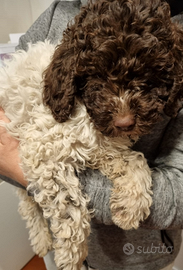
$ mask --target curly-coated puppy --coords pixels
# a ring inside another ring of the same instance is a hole
[[[182,93],[182,32],[177,25],[172,23],[170,19],[170,12],[168,4],[157,0],[150,1],[142,0],[122,0],[112,1],[98,1],[82,9],[80,14],[75,19],[75,23],[69,26],[65,32],[61,45],[57,48],[50,66],[45,74],[44,102],[50,107],[54,117],[59,122],[65,122],[74,110],[75,99],[82,100],[96,128],[105,135],[114,137],[129,134],[133,139],[134,135],[141,135],[151,130],[153,125],[158,121],[163,111],[169,116],[174,117],[182,105],[180,101]]]
[[[151,195],[151,173],[143,154],[131,150],[131,146],[141,135],[150,132],[155,123],[160,120],[164,113],[174,118],[182,106],[182,56],[183,32],[177,24],[171,22],[169,7],[166,3],[156,0],[150,1],[144,0],[122,0],[106,1],[100,0],[82,8],[80,14],[75,18],[75,22],[66,29],[61,44],[56,48],[47,42],[31,46],[27,52],[19,52],[14,55],[12,61],[6,63],[6,67],[1,71],[0,78],[1,87],[0,94],[0,105],[5,111],[11,122],[5,125],[10,133],[20,140],[20,151],[22,159],[22,168],[29,183],[27,189],[34,197],[33,201],[24,190],[19,192],[22,199],[20,206],[20,213],[27,221],[27,225],[30,229],[30,238],[35,251],[41,256],[45,255],[49,249],[55,249],[55,261],[59,269],[70,270],[79,270],[87,254],[87,237],[90,232],[90,217],[91,211],[87,209],[88,199],[83,193],[75,172],[79,172],[87,167],[101,170],[113,183],[110,201],[113,222],[123,229],[138,228],[139,222],[144,220],[150,213],[149,208],[152,202]],[[43,106],[42,93],[44,102],[47,106]],[[44,75],[42,83],[42,72]]]

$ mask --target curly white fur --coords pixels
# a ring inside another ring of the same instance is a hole
[[[21,199],[19,210],[23,218],[27,220],[27,225],[30,230],[30,237],[33,248],[36,253],[43,257],[51,249],[55,249],[55,261],[58,268],[66,270],[79,270],[87,254],[87,238],[90,232],[90,225],[91,211],[87,207],[89,199],[82,191],[79,181],[74,172],[84,170],[88,167],[99,170],[114,182],[110,202],[113,222],[124,229],[138,228],[140,221],[145,219],[150,213],[149,208],[151,204],[151,173],[143,154],[135,152],[130,149],[131,143],[127,137],[121,138],[107,138],[95,129],[89,117],[83,104],[76,102],[74,113],[67,122],[60,124],[54,120],[49,110],[42,104],[42,74],[49,63],[55,47],[48,42],[41,42],[36,45],[30,45],[28,52],[20,51],[14,54],[11,61],[7,61],[5,67],[0,70],[0,106],[4,109],[7,116],[11,121],[6,127],[11,134],[20,141],[20,153],[22,161],[21,165],[26,178],[29,182],[27,190],[34,194],[34,201],[28,196],[26,191],[18,191]]]

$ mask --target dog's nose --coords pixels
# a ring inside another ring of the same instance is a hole
[[[118,116],[115,118],[114,125],[124,131],[129,131],[133,129],[135,125],[135,120],[133,116],[134,115],[126,115],[124,116]]]

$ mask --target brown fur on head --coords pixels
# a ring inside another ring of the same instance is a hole
[[[98,0],[94,3],[90,3],[81,9],[80,15],[76,16],[74,24],[69,26],[64,33],[63,40],[56,50],[52,60],[44,75],[45,86],[43,95],[44,103],[49,106],[55,119],[59,122],[63,122],[67,120],[70,114],[74,113],[75,100],[79,99],[84,103],[94,124],[104,135],[113,136],[140,134],[148,132],[159,119],[163,112],[171,117],[175,117],[182,106],[183,88],[182,76],[183,72],[183,30],[176,24],[171,22],[169,5],[159,0]],[[125,121],[128,122],[125,128]]]

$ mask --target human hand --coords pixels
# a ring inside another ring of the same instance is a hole
[[[20,164],[20,159],[18,147],[19,147],[19,142],[9,134],[7,133],[6,128],[0,126],[0,174],[10,178],[14,180],[22,185],[26,187],[27,186],[27,182],[24,178],[24,176],[19,164]],[[6,117],[4,112],[2,108],[0,108],[0,121],[6,122],[7,123],[11,121]]]

